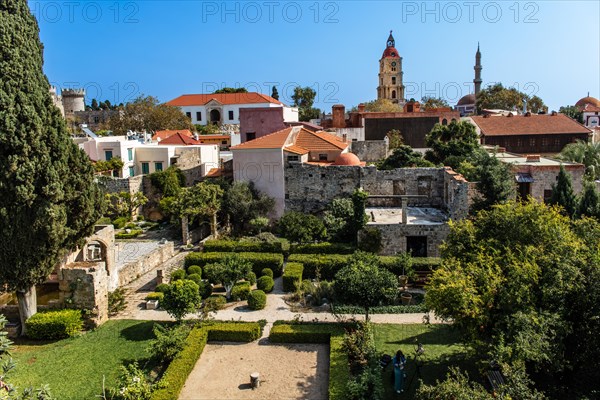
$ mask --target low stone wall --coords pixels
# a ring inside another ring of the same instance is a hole
[[[157,249],[146,255],[132,262],[127,263],[120,268],[118,272],[118,286],[120,287],[128,284],[170,259],[174,253],[174,243],[169,241],[168,241],[160,245]]]
[[[103,179],[100,183],[105,189],[107,193],[111,193],[128,192],[132,194],[142,191],[143,175],[138,175],[138,176],[123,178],[107,178]]]

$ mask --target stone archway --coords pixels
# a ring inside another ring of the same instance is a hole
[[[97,262],[102,261],[105,263],[105,267],[108,275],[110,276],[111,273],[110,268],[111,264],[108,258],[108,248],[107,244],[102,241],[98,240],[91,240],[86,243],[84,251],[84,261],[93,261]]]
[[[220,110],[216,109],[214,109],[210,111],[210,123],[218,125],[222,124],[221,123],[221,114]]]

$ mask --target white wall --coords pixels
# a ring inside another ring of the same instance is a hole
[[[168,146],[147,145],[136,148],[135,154],[135,175],[139,175],[142,174],[142,163],[149,163],[149,173],[156,172],[156,168],[155,163],[160,162],[162,163],[162,171],[166,170],[170,165],[171,158],[175,156],[175,146]]]
[[[239,108],[282,107],[280,104],[269,103],[256,103],[252,104],[241,104],[206,106],[184,106],[180,107],[183,113],[191,112],[191,120],[193,124],[206,125],[209,119],[209,110],[217,108],[221,110],[221,120],[222,124],[239,124]],[[202,112],[202,120],[198,122],[196,112]],[[229,120],[229,111],[234,111],[233,120]],[[290,118],[293,118],[293,111],[290,111]],[[284,109],[284,120],[285,118],[285,107]],[[297,114],[297,108],[295,113]],[[297,122],[297,115],[296,120]]]
[[[283,107],[283,118],[284,122],[298,122],[299,120],[299,113],[298,108],[294,107]]]
[[[234,181],[254,182],[256,188],[261,192],[267,195],[275,200],[274,214],[273,217],[278,218],[283,214],[285,207],[285,186],[284,173],[283,152],[281,148],[275,149],[254,149],[238,150],[232,149],[233,159]]]

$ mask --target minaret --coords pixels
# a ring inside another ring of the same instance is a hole
[[[479,42],[476,54],[476,62],[474,67],[475,73],[475,79],[473,80],[474,84],[474,92],[476,96],[480,92],[482,80],[481,77],[481,72],[482,68],[481,61],[481,53],[479,47]]]
[[[386,43],[386,47],[379,62],[379,84],[377,90],[377,99],[388,99],[394,103],[403,104],[405,87],[403,84],[402,59],[395,47],[395,40],[390,30],[390,34]]]

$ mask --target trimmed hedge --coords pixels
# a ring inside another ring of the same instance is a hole
[[[195,327],[186,338],[184,347],[176,356],[167,368],[160,381],[159,388],[152,393],[151,400],[174,400],[178,398],[179,394],[196,363],[203,351],[208,339],[208,333],[205,328]]]
[[[288,262],[302,263],[304,265],[303,278],[308,279],[316,278],[316,271],[319,270],[321,279],[328,280],[334,279],[336,273],[345,266],[350,255],[338,254],[293,254],[288,258]],[[441,262],[441,258],[413,258],[413,264],[412,269],[416,271],[428,271],[436,269]],[[401,267],[398,266],[396,257],[392,256],[379,256],[381,266],[387,269],[396,275],[402,274]]]
[[[264,268],[261,272],[261,276],[268,276],[272,278],[274,277],[273,270],[269,268]]]
[[[343,326],[336,324],[317,323],[315,324],[288,324],[275,322],[271,329],[269,338],[271,342],[278,343],[325,343],[330,345],[329,394],[329,400],[343,400],[348,399],[346,385],[350,379],[349,362],[347,354],[343,350],[343,337],[344,331]]]
[[[424,313],[428,311],[424,304],[419,304],[417,305],[394,305],[373,307],[369,309],[369,314],[394,314],[417,313]],[[365,311],[363,308],[351,305],[338,305],[332,304],[332,311],[336,314],[351,314],[364,315]]]
[[[355,252],[356,248],[351,245],[343,243],[337,243],[321,242],[323,243],[308,244],[294,245],[291,249],[291,253],[298,254],[351,254]]]
[[[253,310],[257,310],[264,309],[266,305],[267,297],[265,293],[261,290],[255,290],[251,292],[247,300],[249,308]]]
[[[274,279],[269,276],[265,275],[257,279],[257,289],[261,290],[267,293],[269,293],[273,290],[274,286]]]
[[[33,339],[61,339],[75,336],[83,329],[83,322],[80,310],[68,309],[63,310],[51,311],[37,313],[30,317],[25,323],[27,336]]]
[[[194,282],[199,285],[203,284],[202,283],[202,278],[200,274],[188,274],[185,279],[188,280],[190,280]]]
[[[280,241],[274,242],[261,242],[245,241],[223,240],[207,240],[204,244],[204,252],[245,252],[268,253],[282,253],[283,251],[282,243]]]
[[[253,272],[258,276],[264,268],[269,268],[273,270],[275,277],[281,276],[283,267],[283,255],[276,253],[266,253],[244,252],[239,252],[239,256],[251,263]],[[185,266],[198,265],[203,267],[207,264],[220,262],[228,253],[216,252],[205,252],[207,253],[192,252],[185,257]]]
[[[237,282],[233,287],[231,293],[231,297],[234,301],[238,299],[243,300],[247,300],[251,290],[251,287],[250,282],[243,281],[245,282]]]
[[[131,233],[124,232],[115,234],[115,239],[131,239],[135,238],[144,232],[143,231],[142,229],[133,229],[129,232]]]
[[[197,265],[192,265],[187,268],[187,273],[190,275],[197,274],[201,276],[202,274],[202,267],[201,267]]]
[[[145,298],[145,300],[158,300],[159,302],[159,303],[163,301],[164,295],[164,293],[160,292],[150,292]]]
[[[259,324],[255,322],[245,323],[235,323],[217,323],[209,325],[208,338],[209,341],[219,341],[242,342],[251,342],[261,338],[261,328]]]
[[[282,279],[283,287],[284,292],[292,292],[296,291],[298,287],[301,283],[303,278],[303,264],[299,263],[292,262],[288,262],[285,267]]]

